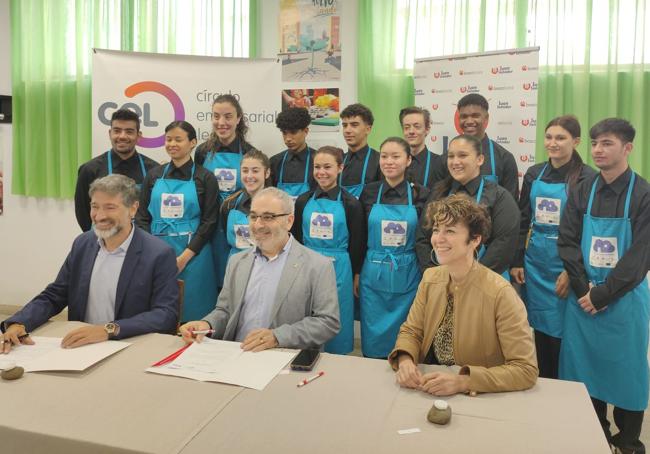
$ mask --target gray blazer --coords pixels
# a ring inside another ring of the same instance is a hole
[[[277,290],[273,307],[271,311],[271,322],[270,326],[280,346],[287,348],[320,348],[327,341],[336,335],[340,328],[337,288],[333,264],[330,259],[310,250],[293,239]],[[217,301],[216,308],[202,319],[210,323],[215,332],[212,337],[225,340],[234,341],[239,318],[254,260],[255,250],[251,249],[234,255],[229,259],[225,274],[224,284]]]

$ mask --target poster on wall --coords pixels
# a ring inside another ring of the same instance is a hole
[[[485,131],[490,139],[500,144],[516,157],[520,179],[528,167],[535,163],[535,145],[537,118],[538,63],[539,47],[522,49],[416,60],[414,70],[415,104],[429,110],[431,114],[432,125],[430,134],[426,141],[427,147],[439,155],[445,151],[450,139],[461,133],[456,105],[459,99],[470,93],[481,93],[489,102],[489,122]]]
[[[339,130],[339,114],[340,110],[339,101],[339,88],[322,88],[306,89],[298,88],[296,89],[286,89],[282,91],[282,110],[292,107],[303,107],[309,110],[311,121],[310,132],[335,132]]]
[[[277,55],[282,62],[282,80],[286,82],[293,81],[300,81],[307,82],[341,80],[341,65],[340,12],[337,0],[280,0],[279,35],[280,48]]]
[[[117,108],[128,108],[140,115],[142,136],[138,143],[138,150],[156,160],[162,162],[169,160],[164,149],[164,129],[171,121],[186,120],[195,127],[199,144],[208,139],[212,131],[212,104],[215,98],[222,94],[232,94],[242,106],[249,129],[246,140],[264,152],[282,149],[282,139],[275,125],[275,120],[282,107],[277,95],[281,90],[281,64],[275,59],[244,59],[112,51],[96,49],[93,54],[92,90],[93,134],[93,156],[99,155],[111,147],[107,135],[111,115]]]

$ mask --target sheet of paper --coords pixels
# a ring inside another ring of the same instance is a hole
[[[130,343],[119,341],[108,341],[70,349],[65,349],[61,347],[62,338],[32,336],[35,345],[24,345],[14,346],[8,355],[0,355],[0,369],[5,369],[11,362],[24,368],[26,372],[45,371],[82,371],[109,356],[127,347]]]
[[[267,350],[255,353],[241,351],[241,343],[207,339],[200,343],[194,343],[177,358],[172,362],[161,366],[148,368],[147,371],[159,374],[177,376],[196,380],[226,383],[259,390],[263,390],[266,386],[296,355],[298,351],[289,351]]]

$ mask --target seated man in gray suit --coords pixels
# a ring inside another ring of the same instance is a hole
[[[335,274],[331,260],[306,248],[293,238],[289,232],[294,221],[293,202],[290,196],[277,188],[270,187],[259,192],[253,198],[249,216],[250,228],[257,247],[231,256],[227,266],[223,287],[214,310],[199,321],[188,322],[179,328],[185,342],[201,341],[204,336],[197,331],[214,330],[213,338],[241,342],[244,351],[260,351],[275,347],[298,348],[319,348],[339,331],[339,312]]]

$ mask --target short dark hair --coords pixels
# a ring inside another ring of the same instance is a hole
[[[438,225],[443,224],[454,225],[460,223],[466,226],[469,231],[469,240],[481,236],[481,243],[485,243],[490,235],[491,227],[491,220],[486,209],[466,194],[462,193],[457,193],[432,202],[426,208],[424,227],[429,230]]]
[[[404,126],[403,125],[403,120],[405,116],[412,114],[419,114],[423,115],[424,120],[425,124],[425,128],[430,127],[431,123],[430,112],[426,109],[414,106],[403,108],[400,112],[399,117],[400,125]]]
[[[340,118],[350,118],[356,116],[361,117],[366,124],[372,126],[374,122],[374,117],[370,109],[364,105],[359,103],[355,103],[347,106],[340,114]]]
[[[615,136],[624,143],[633,142],[635,135],[635,129],[629,121],[621,118],[606,118],[593,125],[590,131],[590,137],[593,141],[600,135],[609,133]]]
[[[174,121],[169,124],[165,129],[165,133],[166,133],[173,129],[178,127],[186,132],[188,136],[189,142],[197,138],[196,130],[189,122],[182,120],[180,121]]]
[[[302,107],[292,107],[294,108],[289,108],[279,113],[276,119],[276,126],[282,131],[293,131],[302,130],[310,126],[311,121],[311,117],[308,110]]]
[[[140,131],[140,119],[138,115],[133,111],[129,109],[121,109],[114,111],[111,117],[111,128],[114,121],[118,120],[127,121],[134,121],[136,124],[136,131]]]
[[[325,154],[333,156],[338,165],[343,165],[343,150],[340,148],[332,146],[323,146],[318,149],[314,154],[314,158],[320,154]]]
[[[464,107],[472,105],[478,106],[482,108],[486,111],[490,110],[489,109],[489,103],[485,97],[477,93],[471,93],[466,95],[459,100],[457,104],[457,109],[459,110]]]

